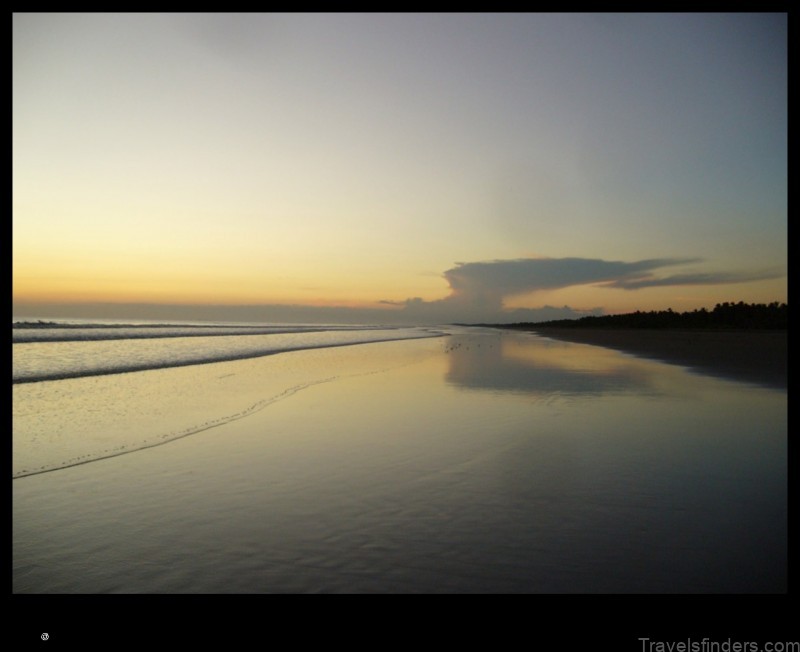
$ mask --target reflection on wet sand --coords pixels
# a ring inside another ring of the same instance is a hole
[[[787,387],[788,363],[788,334],[786,330],[676,330],[573,328],[530,329],[545,338],[611,348],[631,354],[687,367],[693,371],[707,375],[740,381],[783,390]]]
[[[93,386],[74,380],[67,383],[91,390],[93,416],[122,408],[134,420],[141,404],[169,423],[198,418],[198,403],[219,409],[275,395],[280,387],[296,388],[243,417],[158,447],[14,480],[14,591],[18,593],[661,593],[774,593],[787,591],[787,393],[688,373],[685,369],[603,348],[490,329],[454,329],[451,337],[299,352],[253,360],[143,373],[139,378],[155,384],[152,392],[132,395],[133,380],[107,378]],[[29,407],[79,441],[86,438],[75,395],[28,402]]]
[[[465,388],[544,395],[553,393],[565,395],[586,394],[596,395],[612,393],[642,394],[654,391],[653,364],[634,358],[627,358],[614,351],[594,347],[588,355],[586,346],[549,340],[532,335],[511,336],[498,332],[481,332],[452,335],[445,351],[449,354],[449,367],[446,377],[447,382]]]

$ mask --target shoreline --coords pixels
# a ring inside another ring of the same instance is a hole
[[[783,389],[787,389],[788,361],[788,331],[758,331],[754,330],[718,331],[681,329],[671,330],[576,328],[543,328],[527,327],[525,331],[559,340],[606,347],[639,356],[688,367],[701,373]]]
[[[295,352],[287,355],[15,388],[14,447],[16,468],[32,470],[47,464],[95,457],[94,462],[14,479],[12,590],[17,594],[539,593],[781,593],[786,591],[786,393],[715,380],[597,348],[565,344],[527,334],[462,330],[447,342],[437,338]]]

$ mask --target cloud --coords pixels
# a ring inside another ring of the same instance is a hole
[[[493,303],[467,301],[463,297],[455,298],[451,296],[441,300],[427,301],[417,298],[410,299],[404,302],[402,309],[394,313],[398,322],[409,323],[495,323],[536,322],[560,319],[576,319],[590,314],[595,315],[604,313],[600,307],[589,310],[577,310],[568,306],[558,307],[547,305],[535,308],[520,308],[508,310]]]
[[[446,271],[444,275],[450,285],[452,293],[448,300],[462,300],[489,305],[500,306],[506,297],[538,291],[559,289],[571,286],[607,282],[615,282],[638,278],[652,270],[674,265],[695,262],[699,259],[652,259],[633,262],[607,261],[600,259],[570,258],[537,258],[533,259],[497,260],[488,262],[458,263],[456,267]]]
[[[698,258],[668,258],[648,259],[630,262],[580,258],[532,258],[461,263],[443,273],[450,287],[450,294],[442,299],[428,302],[416,297],[402,302],[404,314],[422,320],[438,318],[459,321],[505,322],[512,321],[541,321],[553,319],[575,318],[590,314],[602,314],[599,308],[581,312],[567,306],[560,308],[549,307],[509,310],[505,308],[505,300],[514,296],[558,289],[579,285],[592,285],[629,290],[653,287],[708,284],[727,284],[777,278],[782,275],[780,271],[688,273],[658,276],[657,272],[665,268],[703,262]],[[388,304],[397,306],[398,302],[383,301]]]
[[[784,276],[782,272],[774,270],[765,270],[760,272],[748,273],[727,273],[723,272],[713,273],[694,273],[680,274],[659,278],[649,276],[631,279],[622,279],[606,284],[605,287],[611,287],[628,290],[635,290],[643,288],[679,285],[708,285],[740,283],[777,278]]]

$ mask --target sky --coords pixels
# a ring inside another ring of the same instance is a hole
[[[332,14],[14,13],[13,18],[12,136],[13,154],[12,286],[14,315],[39,316],[413,323],[534,321],[645,310],[713,308],[720,301],[787,302],[788,150],[787,15],[778,13]]]

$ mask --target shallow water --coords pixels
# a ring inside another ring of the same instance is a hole
[[[439,336],[441,332],[433,329],[417,327],[399,328],[320,326],[315,329],[300,327],[290,330],[286,327],[227,327],[156,327],[112,328],[99,326],[92,328],[41,328],[13,330],[14,345],[12,350],[13,374],[12,380],[16,384],[106,375],[259,357],[291,351],[351,345],[365,343]]]
[[[786,591],[787,544],[787,392],[705,377],[684,369],[591,346],[552,341],[530,334],[454,329],[452,337],[291,352],[262,358],[23,385],[14,402],[14,469],[33,469],[126,446],[112,457],[13,480],[14,593],[567,592],[745,593]],[[208,427],[126,454],[128,447],[202,424]]]

